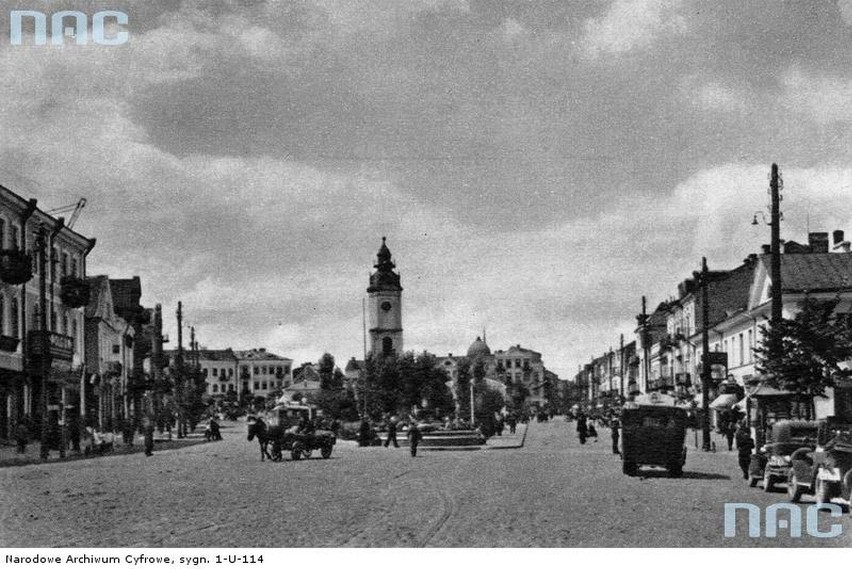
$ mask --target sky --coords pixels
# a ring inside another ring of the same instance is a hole
[[[651,307],[671,297],[706,255],[710,269],[731,269],[769,240],[769,227],[750,224],[756,211],[766,212],[769,165],[779,163],[784,181],[782,238],[806,241],[807,231],[852,230],[852,0],[815,2],[658,0],[534,1],[431,0],[13,0],[0,9],[0,184],[49,209],[88,199],[74,230],[98,241],[88,260],[88,273],[142,278],[144,305],[162,304],[168,332],[176,339],[174,313],[178,299],[201,344],[210,348],[264,348],[302,363],[330,351],[340,364],[362,353],[362,301],[383,235],[402,275],[405,350],[463,353],[484,328],[492,351],[518,344],[541,352],[546,366],[563,377],[633,334],[643,294]],[[41,11],[118,9],[129,14],[125,45],[10,45],[9,12],[15,8]]]

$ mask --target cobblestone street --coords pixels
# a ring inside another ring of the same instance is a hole
[[[4,547],[157,547],[448,546],[565,547],[586,546],[807,546],[811,545],[850,546],[851,517],[832,519],[822,513],[821,529],[839,521],[845,530],[838,539],[749,539],[744,528],[735,539],[723,536],[723,503],[748,502],[763,507],[786,500],[786,495],[749,487],[738,475],[735,452],[699,453],[691,447],[683,478],[670,480],[662,471],[645,470],[639,478],[628,478],[621,473],[620,461],[610,453],[609,432],[601,428],[601,440],[580,447],[572,424],[560,420],[544,424],[530,424],[524,447],[467,451],[424,451],[412,459],[406,449],[359,448],[348,442],[338,443],[331,458],[261,463],[257,444],[247,442],[244,423],[230,424],[223,431],[224,441],[156,452],[150,459],[140,454],[109,456],[95,459],[0,469],[2,483],[0,541]]]

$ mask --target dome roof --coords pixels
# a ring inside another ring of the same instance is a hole
[[[491,351],[486,342],[481,339],[481,337],[477,337],[475,341],[471,344],[467,352],[467,357],[470,358],[483,357],[491,355]]]

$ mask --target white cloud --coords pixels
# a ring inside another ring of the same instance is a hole
[[[791,67],[781,76],[781,84],[784,90],[783,101],[794,112],[805,114],[821,125],[839,122],[846,123],[852,121],[852,79],[841,77],[814,76],[798,67]]]
[[[600,54],[618,54],[649,47],[661,36],[683,34],[687,28],[686,20],[678,11],[682,4],[682,0],[614,0],[609,9],[602,17],[587,20],[584,25],[584,34],[582,45],[587,55],[595,57]]]
[[[697,109],[713,113],[730,113],[749,112],[752,108],[747,94],[743,89],[716,81],[705,81],[699,76],[693,75],[682,80],[680,87],[684,99]]]

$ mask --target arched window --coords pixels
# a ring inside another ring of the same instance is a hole
[[[384,354],[389,354],[393,352],[393,342],[392,338],[388,337],[384,337],[382,341],[382,350]]]

